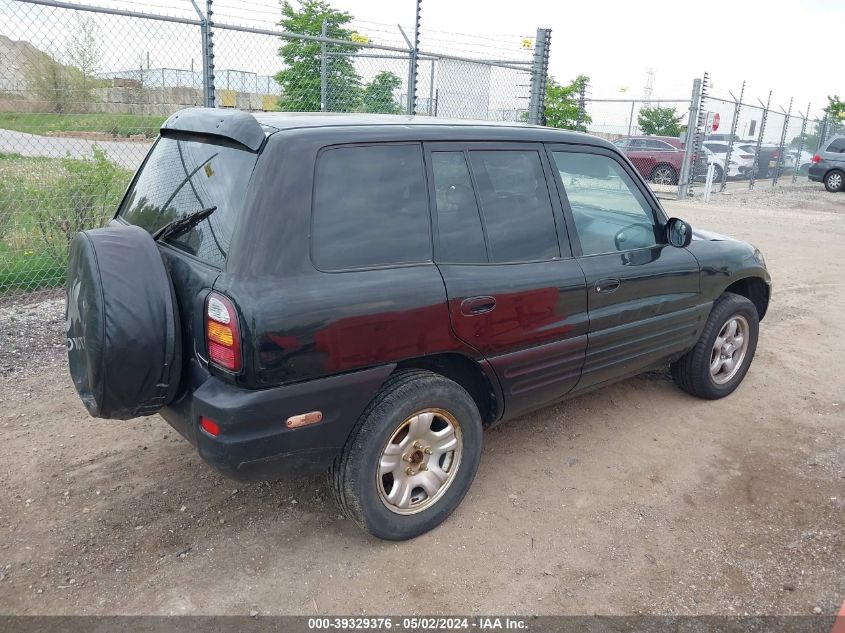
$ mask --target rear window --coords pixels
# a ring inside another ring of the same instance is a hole
[[[318,159],[314,187],[312,253],[315,265],[322,270],[337,270],[418,263],[431,261],[430,221],[421,146],[398,144],[342,147],[326,150]]]
[[[832,153],[841,153],[845,152],[845,137],[834,139],[828,146],[826,151]]]
[[[152,233],[169,223],[201,209],[216,206],[216,210],[208,217],[186,232],[166,239],[169,244],[215,266],[222,267],[225,262],[234,228],[242,207],[249,180],[257,158],[256,154],[232,147],[194,140],[161,138],[154,147],[119,211],[119,217]]]

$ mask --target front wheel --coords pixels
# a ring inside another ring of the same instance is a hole
[[[460,503],[472,483],[480,461],[482,442],[482,421],[474,400],[461,386],[439,375],[424,371],[408,371],[395,374],[385,385],[361,417],[329,474],[330,488],[344,514],[377,537],[389,540],[406,540],[427,532],[443,522]]]
[[[671,366],[671,373],[676,384],[686,392],[704,399],[717,399],[727,396],[739,386],[748,370],[756,350],[759,331],[759,321],[756,307],[747,298],[731,293],[724,293],[715,303],[696,346]]]

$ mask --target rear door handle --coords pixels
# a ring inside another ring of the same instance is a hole
[[[596,281],[594,288],[597,293],[611,293],[617,290],[621,286],[621,281],[617,278],[607,278]]]
[[[492,311],[496,305],[496,301],[494,297],[488,296],[479,296],[465,299],[461,304],[461,313],[466,316],[470,316],[482,314]]]

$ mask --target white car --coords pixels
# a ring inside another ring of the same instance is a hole
[[[799,158],[797,149],[787,150],[786,157],[788,162],[791,158],[792,168],[795,168],[796,162],[799,174],[807,175],[809,167],[812,163],[813,153],[805,150],[802,150]]]
[[[725,160],[728,155],[728,147],[726,143],[708,142],[703,143],[704,152],[707,157],[707,164],[714,164],[716,167],[713,177],[713,182],[721,182],[723,174],[725,170]],[[733,153],[731,153],[731,161],[727,168],[728,178],[738,178],[744,174],[744,170],[739,169],[742,166]],[[750,164],[753,164],[753,159]]]
[[[752,171],[754,160],[754,154],[745,151],[735,144],[731,153],[730,160],[730,164],[727,172],[728,178],[745,178]],[[725,167],[725,161],[727,157],[728,145],[726,142],[716,141],[706,141],[702,144],[708,157],[708,163],[714,163],[716,166],[716,172],[714,175],[714,181],[720,181]]]

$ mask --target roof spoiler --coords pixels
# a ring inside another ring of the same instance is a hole
[[[180,110],[169,117],[162,125],[160,131],[162,136],[167,136],[169,132],[185,132],[218,137],[227,139],[241,145],[254,152],[259,150],[266,138],[264,130],[252,114],[240,110],[196,107]]]

